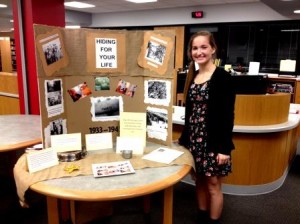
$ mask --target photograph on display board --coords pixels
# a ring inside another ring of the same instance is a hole
[[[160,140],[166,141],[167,140],[168,132],[168,113],[166,109],[155,108],[151,107],[147,107],[147,134],[149,138],[154,138]]]
[[[92,121],[106,121],[119,120],[120,116],[120,113],[123,112],[123,99],[120,95],[119,97],[115,96],[110,96],[108,97],[95,97],[97,98],[91,97],[91,99],[90,97],[92,106],[91,107]]]
[[[168,106],[170,104],[171,96],[171,81],[163,80],[146,80],[144,83],[145,93],[145,97],[144,102],[147,103],[158,105]]]
[[[76,86],[75,86],[72,88],[67,90],[67,91],[71,97],[73,101],[74,102],[79,101],[77,100],[82,99],[91,94],[92,94],[92,93],[91,89],[87,86],[86,82],[80,84]]]
[[[131,83],[124,80],[120,79],[117,85],[116,92],[117,92],[124,95],[132,97],[134,97],[134,95],[137,89],[137,85],[135,84],[131,84]]]
[[[43,68],[47,76],[51,76],[54,72],[68,65],[69,60],[65,50],[63,41],[62,36],[59,30],[53,30],[53,31],[46,34],[39,35],[38,34],[36,43],[39,54],[39,57],[42,62]]]
[[[63,113],[64,111],[63,96],[62,79],[56,79],[52,80],[45,80],[45,105],[48,115],[48,117],[52,117]]]
[[[119,72],[124,73],[126,68],[126,49],[125,34],[116,33],[105,31],[107,32],[95,33],[87,33],[87,68],[88,72],[111,72],[109,73]]]
[[[141,67],[148,68],[148,69],[153,70],[162,75],[167,71],[167,69],[171,52],[174,46],[173,47],[173,42],[171,38],[160,35],[153,32],[146,32],[144,37],[144,41],[140,54],[138,58],[138,63]]]
[[[110,90],[110,81],[109,77],[96,77],[95,80],[95,91],[108,90]]]
[[[67,134],[67,130],[66,121],[65,119],[60,118],[55,120],[49,122],[49,123],[44,130],[45,141],[45,146],[46,148],[51,147],[51,137],[49,136],[54,135]]]
[[[146,51],[146,56],[145,56],[147,60],[151,61],[156,64],[162,65],[165,57],[166,51],[166,46],[160,43],[157,43],[153,41],[149,41],[148,44]]]

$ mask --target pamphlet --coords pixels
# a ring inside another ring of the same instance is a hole
[[[117,162],[112,162],[106,163],[92,164],[92,169],[94,177],[99,177],[112,176],[119,175],[130,174],[135,173],[135,170],[134,170],[130,161],[121,161]]]
[[[172,149],[160,147],[160,148],[157,149],[153,151],[142,157],[144,159],[157,162],[169,164],[170,163],[177,158],[183,154],[184,152]]]

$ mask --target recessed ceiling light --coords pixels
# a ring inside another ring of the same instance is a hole
[[[144,3],[157,2],[157,0],[127,0],[125,1],[136,3]]]
[[[281,30],[281,32],[300,32],[300,29],[283,29],[285,30]]]
[[[77,25],[66,25],[65,28],[70,29],[74,29],[81,28],[81,26]]]
[[[77,8],[91,8],[96,6],[94,5],[85,3],[74,1],[70,2],[65,2],[64,5],[67,6]]]
[[[0,4],[0,8],[7,8],[7,5],[3,4]]]
[[[300,10],[294,10],[294,13],[299,14],[300,14]]]

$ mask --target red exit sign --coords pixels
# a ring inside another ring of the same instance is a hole
[[[195,11],[193,12],[192,13],[192,18],[203,18],[203,11]]]

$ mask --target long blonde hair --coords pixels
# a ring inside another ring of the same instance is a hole
[[[187,53],[188,59],[192,62],[190,62],[188,71],[185,83],[184,90],[184,100],[185,100],[190,86],[195,77],[196,73],[195,68],[195,64],[192,58],[191,51],[192,51],[193,43],[194,39],[199,36],[206,36],[208,37],[210,46],[214,49],[215,49],[215,53],[213,54],[213,58],[216,58],[217,46],[214,38],[212,33],[208,31],[202,30],[204,31],[200,31],[192,35],[189,41],[188,46]]]

